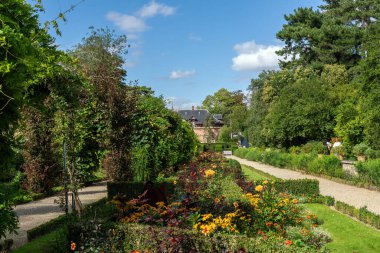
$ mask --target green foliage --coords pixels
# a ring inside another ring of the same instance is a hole
[[[365,152],[365,156],[369,159],[373,159],[380,158],[380,150],[373,150],[372,148],[368,148]]]
[[[358,162],[356,165],[357,171],[361,177],[367,180],[373,184],[373,185],[380,186],[380,159],[373,159],[375,160],[371,160],[364,162]]]
[[[231,92],[223,88],[216,92],[212,95],[207,96],[203,102],[202,101],[202,106],[206,109],[212,114],[222,114],[224,122],[229,125],[229,118],[233,111],[236,106],[244,106],[243,102],[244,96],[241,90]]]
[[[270,143],[275,143],[281,147],[288,147],[302,144],[310,140],[321,140],[328,136],[332,136],[333,126],[333,115],[332,111],[333,105],[328,92],[321,82],[315,79],[309,80],[301,80],[293,84],[288,85],[282,89],[280,96],[272,106],[265,119],[266,125],[262,131]]]
[[[309,195],[311,196],[315,195],[319,195],[319,184],[318,180],[308,179],[298,179],[296,180],[266,180],[270,183],[274,182],[273,183],[273,187],[279,192],[291,194],[295,196]],[[265,180],[257,180],[253,183],[256,185],[263,185]]]
[[[327,148],[322,142],[314,141],[310,141],[301,147],[302,152],[305,153],[323,154],[325,154],[327,150]]]
[[[119,246],[118,242],[123,242],[120,246],[125,251],[131,251],[136,250],[143,251],[149,249],[153,252],[168,252],[175,249],[185,252],[195,251],[196,252],[219,252],[226,251],[237,252],[244,249],[244,252],[282,252],[287,253],[294,252],[319,252],[315,249],[311,248],[302,248],[292,245],[288,246],[281,240],[274,235],[270,235],[266,238],[258,237],[252,238],[246,236],[236,235],[216,234],[208,236],[204,236],[193,231],[175,228],[162,228],[136,224],[119,225],[116,229],[116,234],[109,242]]]
[[[107,182],[107,197],[110,201],[113,197],[120,195],[118,196],[125,196],[126,199],[130,199],[138,197],[138,196],[144,192],[144,183],[142,182]],[[168,196],[174,192],[174,186],[172,181],[168,182],[167,181],[165,182],[161,182],[159,183],[164,185],[163,186],[165,190],[166,196]],[[160,185],[156,185],[157,187]]]
[[[380,229],[380,216],[374,213],[367,210],[367,207],[363,207],[359,209],[340,201],[336,201],[335,206],[336,209],[341,212],[348,215],[358,219],[359,220],[374,227],[378,229]]]
[[[369,147],[368,146],[368,145],[364,143],[360,143],[356,145],[353,148],[353,153],[357,156],[364,156]]]
[[[311,161],[307,168],[308,171],[316,174],[320,174],[327,175],[340,178],[344,176],[344,173],[342,169],[342,165],[340,160],[337,157],[333,156],[323,156],[322,158],[318,158]]]

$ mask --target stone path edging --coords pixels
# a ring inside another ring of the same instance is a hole
[[[320,187],[320,192],[322,195],[331,196],[340,201],[348,204],[358,208],[366,206],[368,210],[377,214],[380,215],[380,192],[357,187],[336,182],[323,178],[301,173],[296,171],[280,168],[265,164],[257,162],[251,161],[234,156],[225,156],[228,158],[234,159],[242,164],[253,167],[258,170],[260,170],[282,179],[302,179],[306,178],[311,179],[318,179]]]

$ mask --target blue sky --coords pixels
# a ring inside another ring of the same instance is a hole
[[[151,87],[158,95],[162,95],[166,98],[173,98],[175,108],[189,109],[192,105],[199,105],[206,96],[212,94],[221,88],[225,88],[232,91],[237,90],[246,90],[251,78],[255,78],[264,69],[276,69],[278,58],[273,52],[281,48],[282,43],[276,39],[276,34],[285,22],[284,15],[291,13],[298,7],[316,7],[322,4],[322,0],[265,0],[158,0],[154,1],[148,0],[84,0],[44,0],[45,13],[40,14],[41,21],[54,19],[60,11],[65,11],[75,4],[81,2],[73,11],[66,14],[67,22],[59,24],[63,36],[55,38],[57,43],[64,50],[70,49],[84,38],[89,30],[90,25],[96,28],[107,27],[115,30],[119,34],[126,34],[129,39],[130,49],[126,57],[125,67],[128,72],[128,80],[139,80],[139,84]]]

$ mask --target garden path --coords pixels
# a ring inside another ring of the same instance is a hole
[[[340,201],[356,207],[357,209],[366,205],[368,210],[380,215],[380,192],[357,187],[336,182],[323,178],[306,174],[299,172],[291,170],[280,168],[265,164],[257,162],[251,161],[234,156],[227,156],[227,158],[235,159],[242,164],[246,165],[265,172],[270,174],[276,177],[284,179],[302,179],[306,178],[311,179],[316,179],[319,181],[320,189],[320,194],[327,196],[331,196]]]
[[[18,234],[16,235],[10,235],[7,239],[14,239],[13,248],[17,248],[27,243],[27,231],[51,220],[65,213],[54,201],[58,199],[57,195],[39,200],[16,206],[15,211],[18,216],[19,220],[19,229],[17,230]],[[95,202],[107,196],[107,191],[106,182],[100,182],[92,185],[88,187],[84,188],[79,191],[79,197],[83,205],[87,205]]]

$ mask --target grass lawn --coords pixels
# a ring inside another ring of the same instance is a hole
[[[332,210],[327,206],[319,204],[305,204],[306,208],[323,220],[324,220],[323,228],[331,234],[333,241],[327,245],[327,248],[331,250],[331,252],[344,253],[380,253],[380,232],[374,229],[352,219],[336,211]]]
[[[248,181],[259,180],[271,179],[276,180],[277,178],[269,174],[245,165],[240,165],[242,166],[242,170],[245,176]]]
[[[14,253],[55,253],[64,252],[64,248],[66,243],[61,239],[65,237],[64,232],[65,231],[61,228],[40,237],[26,244],[19,248],[11,252]],[[62,243],[59,242],[62,241]],[[59,245],[62,244],[64,245]]]

